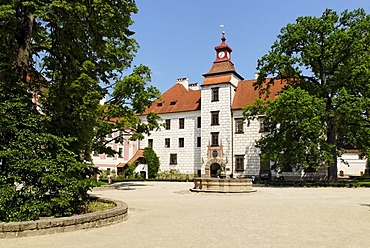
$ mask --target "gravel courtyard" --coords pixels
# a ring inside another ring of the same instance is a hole
[[[276,188],[256,187],[257,192],[246,194],[191,193],[189,189],[193,187],[193,183],[139,182],[137,183],[127,183],[119,190],[93,191],[95,195],[121,200],[127,203],[129,207],[129,215],[128,220],[114,225],[94,229],[25,238],[7,239],[0,240],[0,247],[24,247],[28,248],[39,247],[98,247],[102,248],[123,247],[239,247],[370,247],[370,189],[362,188]]]

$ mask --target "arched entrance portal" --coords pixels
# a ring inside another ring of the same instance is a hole
[[[222,169],[221,168],[220,164],[216,163],[212,163],[210,167],[211,173],[211,177],[217,177],[218,175],[218,170]]]

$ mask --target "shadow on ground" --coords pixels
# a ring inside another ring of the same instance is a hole
[[[360,202],[360,206],[370,207],[370,204],[361,204]]]
[[[136,190],[138,186],[139,187],[149,186],[151,185],[143,184],[133,183],[127,182],[123,182],[125,183],[120,183],[116,185],[115,184],[115,189],[120,190]]]

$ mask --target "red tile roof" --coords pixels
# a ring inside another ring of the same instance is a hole
[[[117,167],[118,168],[124,168],[127,164],[128,163],[124,163],[122,162],[118,164]]]
[[[230,74],[228,75],[213,77],[208,77],[204,79],[202,86],[207,85],[214,85],[218,84],[227,83],[231,81],[231,76]]]
[[[163,94],[162,94],[161,98],[154,101],[151,106],[147,108],[143,114],[147,114],[153,112],[158,114],[165,113],[169,113],[182,112],[189,111],[200,110],[200,102],[201,94],[200,90],[192,90],[190,89],[188,90],[182,85],[178,83],[171,88]]]
[[[145,115],[151,112],[159,114],[200,110],[201,106],[201,90],[188,90],[181,84],[177,83],[162,95],[160,99],[155,100],[150,107],[149,106],[143,114]],[[258,90],[254,90],[253,84],[257,80],[245,80],[239,82],[234,98],[232,106],[232,109],[241,109],[254,102],[258,98],[274,100],[286,85],[287,84],[280,80],[276,80],[274,85],[270,86],[270,93],[267,99],[265,94],[260,97]],[[212,85],[230,82],[231,78],[231,74],[205,78],[203,85]]]
[[[346,149],[345,148],[344,153],[363,153],[363,150],[359,149]]]
[[[213,64],[211,68],[207,73],[203,74],[205,78],[203,83],[202,86],[209,85],[217,84],[226,83],[230,82],[231,78],[231,75],[235,75],[242,80],[243,78],[236,70],[233,63],[229,60],[224,60],[226,61],[217,61],[213,62]]]
[[[144,156],[143,154],[144,150],[142,149],[138,149],[140,150],[137,150],[133,157],[126,163],[119,163],[117,166],[117,168],[122,168],[129,164],[134,164],[136,160],[140,159],[138,158],[143,158]]]
[[[225,60],[227,61],[215,62],[214,62],[211,68],[207,73],[203,74],[203,76],[207,76],[221,73],[232,72],[236,72],[234,65],[230,60]]]
[[[222,50],[220,49],[226,48],[231,52],[233,49],[228,45],[227,45],[225,41],[226,41],[226,39],[224,35],[223,35],[221,39],[221,41],[222,41],[220,45],[219,45],[214,48],[217,52],[217,50]]]
[[[274,85],[271,85],[270,89],[270,93],[268,97],[266,99],[266,94],[260,95],[258,90],[254,90],[253,83],[257,81],[255,80],[246,80],[238,82],[238,85],[234,98],[232,106],[232,109],[241,109],[247,106],[252,103],[258,98],[264,99],[267,100],[272,100],[277,99],[278,95],[286,85],[286,83],[281,80],[275,80],[275,81]]]

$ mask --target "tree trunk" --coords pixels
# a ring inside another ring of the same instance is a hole
[[[329,117],[328,123],[327,142],[331,145],[333,145],[331,152],[333,161],[329,164],[328,169],[328,180],[331,181],[337,181],[338,179],[337,159],[337,154],[336,150],[337,144],[337,137],[336,127],[333,118],[331,118]]]
[[[27,78],[28,74],[27,73],[28,69],[31,45],[32,34],[34,19],[35,18],[33,13],[31,12],[21,12],[20,21],[20,25],[19,36],[17,40],[19,45],[16,68],[17,68],[17,72],[19,76],[19,80],[25,83],[28,81]]]

